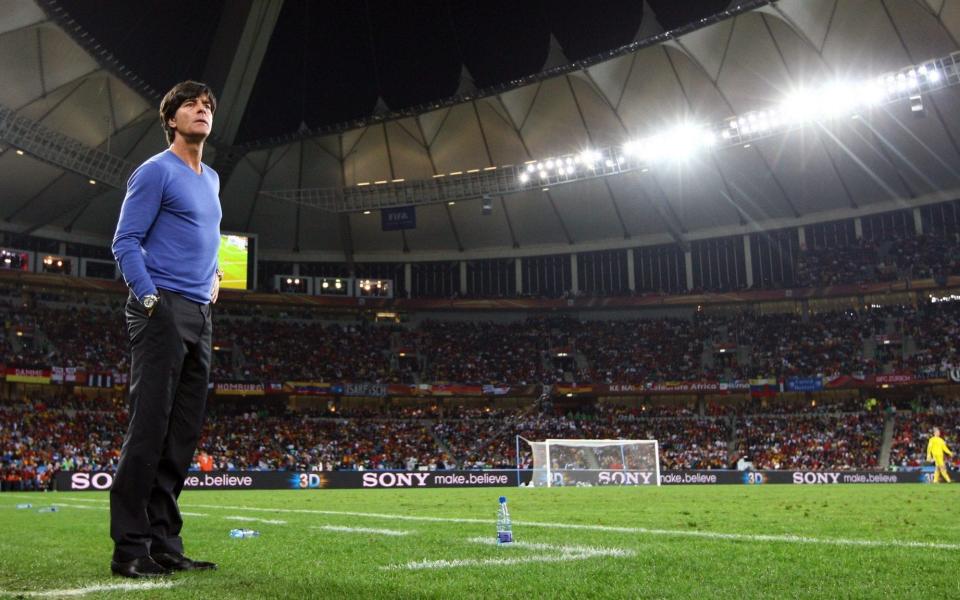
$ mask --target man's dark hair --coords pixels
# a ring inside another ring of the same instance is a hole
[[[159,112],[161,123],[167,139],[168,144],[172,144],[175,136],[175,130],[169,127],[168,121],[174,117],[177,111],[184,102],[204,96],[208,97],[211,103],[211,111],[215,113],[217,105],[216,97],[210,87],[203,83],[189,80],[177,84],[165,95],[161,102]]]

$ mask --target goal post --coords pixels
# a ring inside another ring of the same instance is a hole
[[[530,485],[537,487],[570,486],[618,485],[660,485],[659,449],[657,440],[635,440],[549,439],[542,441],[530,441],[518,435],[518,446],[521,439],[530,446],[532,457],[532,471]]]

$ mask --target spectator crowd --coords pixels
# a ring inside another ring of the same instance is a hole
[[[302,471],[359,470],[422,470],[532,467],[532,456],[524,439],[658,439],[661,469],[734,469],[740,459],[749,460],[755,469],[868,470],[888,468],[880,460],[884,419],[895,414],[847,402],[829,405],[744,404],[732,410],[708,407],[703,417],[686,406],[631,407],[602,403],[586,405],[581,411],[565,413],[537,404],[517,408],[409,406],[388,410],[356,409],[337,414],[322,410],[294,411],[277,404],[258,411],[228,404],[213,404],[197,451],[209,453],[217,470],[279,470]],[[118,461],[126,420],[125,410],[104,399],[83,400],[63,398],[0,404],[0,487],[5,490],[47,489],[55,471],[114,470]],[[955,400],[898,412],[889,463],[898,468],[924,465],[926,441],[934,425],[940,427],[949,443],[956,447],[960,429],[960,402]]]

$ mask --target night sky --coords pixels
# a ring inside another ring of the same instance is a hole
[[[642,2],[622,0],[581,1],[425,0],[339,0],[335,1],[285,0],[238,135],[237,143],[260,140],[297,131],[302,123],[315,129],[371,115],[379,95],[392,110],[417,105],[451,96],[457,90],[462,64],[467,66],[479,89],[539,72],[546,60],[551,32],[556,36],[571,62],[630,43],[641,25]],[[182,0],[173,4],[165,0],[57,0],[76,21],[129,68],[162,94],[179,80],[201,79],[225,0]],[[728,0],[648,0],[662,26],[669,31],[725,9]]]

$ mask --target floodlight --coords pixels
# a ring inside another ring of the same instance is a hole
[[[916,116],[924,116],[924,106],[922,97],[918,94],[914,94],[909,97],[910,103],[910,108],[912,113]]]
[[[813,106],[819,105],[821,114],[829,118],[833,118],[850,112],[858,102],[858,90],[852,86],[843,82],[834,82],[822,88],[818,94],[819,98]]]
[[[866,81],[861,87],[858,95],[861,99],[863,103],[869,106],[876,106],[883,102],[886,97],[886,93],[882,84],[875,81]]]

